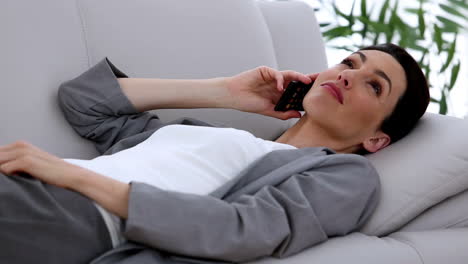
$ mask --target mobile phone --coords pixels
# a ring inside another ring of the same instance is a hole
[[[299,81],[291,81],[286,88],[274,109],[276,111],[285,111],[293,109],[293,110],[304,111],[302,104],[304,98],[307,93],[313,84],[313,81],[309,84],[305,84]]]

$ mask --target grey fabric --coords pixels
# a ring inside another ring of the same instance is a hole
[[[124,229],[125,237],[149,248],[134,247],[127,244],[108,253],[92,263],[114,263],[116,259],[121,259],[123,263],[167,263],[152,257],[155,253],[147,253],[148,248],[156,249],[187,257],[240,262],[271,255],[278,257],[285,257],[324,241],[329,237],[344,235],[362,226],[375,208],[379,197],[379,178],[374,168],[366,158],[352,154],[336,154],[331,150],[323,148],[302,148],[295,150],[278,150],[270,153],[244,170],[238,177],[221,187],[209,196],[203,196],[167,191],[139,182],[131,182],[129,213]],[[78,77],[62,84],[59,89],[59,102],[66,118],[78,134],[95,142],[98,152],[105,154],[113,153],[140,143],[161,127],[170,124],[161,122],[156,115],[149,113],[139,113],[125,96],[119,86],[116,77],[127,77],[106,58]],[[211,125],[195,119],[180,119],[169,123],[193,125]],[[171,256],[163,260],[174,263]]]
[[[9,176],[0,173],[0,263],[29,264],[43,263],[52,264],[75,263],[87,263],[104,252],[112,248],[107,229],[100,214],[88,198],[84,197],[77,193],[43,183],[25,174]]]

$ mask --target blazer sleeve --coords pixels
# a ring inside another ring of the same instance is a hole
[[[326,240],[330,236],[344,235],[362,226],[374,209],[378,199],[378,176],[374,168],[367,161],[355,160],[324,162],[319,166],[303,173],[293,175],[277,186],[265,186],[252,195],[242,195],[230,202],[213,197],[166,191],[143,183],[131,182],[128,219],[124,222],[124,233],[127,238],[154,248],[190,257],[239,262],[249,261],[266,256],[285,257]]]
[[[157,115],[146,112],[141,113],[137,111],[122,91],[116,78],[128,78],[128,76],[115,67],[106,57],[104,59],[74,79],[65,82],[60,85],[58,91],[58,102],[66,119],[76,132],[81,136],[94,142],[96,148],[101,155],[113,145],[122,139],[162,125]]]
[[[117,78],[129,78],[126,74],[121,71],[106,57],[98,63],[74,79],[65,82],[60,85],[58,91],[58,103],[66,119],[76,132],[81,136],[94,142],[96,148],[100,154],[103,154],[118,142],[122,140],[146,131],[155,130],[169,124],[207,125],[211,124],[190,118],[182,118],[169,122],[162,122],[157,115],[149,112],[139,112],[132,104],[123,92],[118,82]]]

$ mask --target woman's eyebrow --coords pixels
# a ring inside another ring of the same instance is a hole
[[[379,75],[380,76],[388,82],[389,86],[389,90],[388,95],[391,93],[392,87],[392,83],[390,79],[386,73],[381,70],[375,70],[375,74]],[[367,59],[367,56],[363,53],[359,51],[357,51],[352,54],[358,54],[363,63],[365,63]]]

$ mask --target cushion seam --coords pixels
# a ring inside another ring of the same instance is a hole
[[[449,224],[445,227],[448,228],[456,228],[455,226],[459,224],[464,222],[468,222],[468,216],[464,218],[462,218],[462,219],[451,224]]]
[[[86,55],[88,63],[88,67],[91,67],[90,58],[89,54],[88,43],[86,35],[85,25],[82,13],[82,8],[79,2],[81,1],[79,0],[75,0],[76,4],[79,18],[80,20],[80,24],[82,32],[82,36],[85,48]]]
[[[423,260],[422,256],[415,246],[408,240],[400,237],[391,237],[399,242],[406,245],[413,249],[416,254],[417,254],[421,264],[424,264],[424,260]]]

